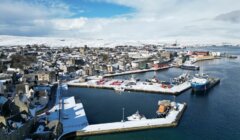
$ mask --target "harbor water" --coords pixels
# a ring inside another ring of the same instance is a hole
[[[206,93],[200,93],[196,94],[188,90],[176,97],[176,102],[186,102],[188,106],[178,126],[174,128],[163,128],[132,132],[101,135],[85,137],[77,137],[72,139],[95,140],[151,140],[156,140],[160,139],[169,140],[189,139],[200,140],[205,139],[214,140],[212,139],[222,140],[239,139],[240,135],[240,74],[240,48],[234,48],[218,47],[212,48],[203,48],[211,51],[220,51],[235,55],[239,55],[237,59],[231,59],[225,58],[195,63],[200,66],[203,72],[215,77],[219,77],[222,81],[218,85]],[[142,114],[143,114],[148,118],[152,118],[156,117],[156,113],[158,100],[169,99],[173,100],[175,96],[169,95],[144,93],[138,92],[127,92],[117,93],[112,90],[84,88],[70,88],[62,95],[67,96],[75,96],[77,102],[82,101],[88,120],[90,124],[95,124],[122,121],[122,111],[124,107],[125,118],[138,110]],[[166,81],[188,71],[176,68],[171,68],[171,69],[155,72],[151,72],[136,74],[133,76],[142,80],[145,80],[151,78],[155,75],[161,80],[165,80]],[[131,77],[131,74],[117,77],[126,79]]]

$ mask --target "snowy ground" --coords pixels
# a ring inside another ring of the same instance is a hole
[[[183,111],[185,105],[183,104],[179,104],[179,110],[171,110],[167,116],[165,117],[167,118],[146,119],[148,120],[131,121],[119,122],[108,123],[102,124],[90,125],[82,129],[84,130],[81,131],[88,132],[101,131],[121,129],[129,129],[138,127],[142,127],[161,126],[173,124],[176,120],[179,113]]]
[[[171,44],[175,42],[175,39],[159,40],[114,40],[94,39],[85,39],[77,38],[57,37],[34,37],[14,36],[0,35],[0,46],[24,45],[30,44],[29,45],[37,44],[39,45],[44,44],[51,47],[66,47],[64,46],[73,47],[81,47],[85,45],[87,45],[90,47],[114,47],[120,45],[142,46],[145,44],[149,44],[160,45],[168,43],[166,44]],[[223,45],[222,41],[214,41],[212,40],[207,42],[205,41],[201,41],[181,40],[177,42],[184,46],[193,46],[200,47],[214,45]],[[239,44],[239,42],[233,42],[229,44],[235,45]]]
[[[108,131],[121,130],[127,130],[139,128],[144,128],[159,127],[175,125],[176,122],[179,116],[177,115],[183,111],[185,104],[182,104],[178,103],[179,109],[177,110],[171,110],[168,115],[164,118],[148,119],[147,120],[131,121],[117,122],[100,124],[90,125],[88,123],[84,108],[82,103],[76,103],[74,97],[65,97],[60,100],[59,101],[60,95],[60,87],[58,87],[57,91],[56,102],[55,106],[50,110],[49,109],[50,115],[49,113],[48,118],[51,122],[51,120],[58,120],[59,114],[59,108],[61,108],[62,109],[61,114],[61,121],[63,125],[63,132],[62,136],[68,133],[78,131],[78,132],[87,133],[100,133]],[[44,116],[47,114],[41,114]],[[111,82],[110,80],[108,84]],[[59,105],[60,102],[60,107]]]
[[[50,37],[33,37],[13,36],[1,36],[0,34],[0,46],[4,46],[21,45],[25,45],[29,44],[30,45],[37,44],[41,45],[42,44],[52,47],[66,47],[64,46],[73,47],[84,47],[82,46],[87,45],[90,47],[114,47],[120,45],[127,45],[138,46],[142,46],[145,44],[154,44],[158,45],[159,44],[159,41],[157,40],[144,40],[140,41],[134,40],[113,40],[93,39],[84,39],[78,38]],[[162,43],[160,43],[160,44],[164,44]]]
[[[97,85],[97,81],[99,80],[89,80],[91,81],[80,83],[76,81],[78,80],[71,81],[67,84],[69,85],[76,86],[90,86],[102,88],[104,87],[108,88],[112,88],[114,89],[117,87],[121,87],[125,89],[126,90],[130,90],[147,91],[151,92],[168,93],[179,93],[191,87],[191,86],[190,82],[187,81],[183,83],[178,85],[174,85],[173,87],[169,88],[164,88],[160,85],[162,84],[156,83],[150,84],[149,82],[145,82],[139,81],[134,85],[128,86],[127,84],[132,81],[128,80],[114,79],[115,80],[110,80],[102,85]],[[115,81],[122,81],[124,82],[120,85],[119,86],[115,85],[110,85]]]
[[[48,115],[48,118],[50,121],[59,119],[59,107],[63,110],[61,112],[61,121],[63,125],[63,134],[80,130],[88,126],[88,121],[83,107],[82,103],[76,103],[74,97],[67,97],[61,98],[63,99],[59,101],[59,94],[60,90],[58,86],[57,95],[57,97],[55,106],[50,110],[49,109],[50,115]],[[59,106],[59,102],[60,102],[60,106]],[[46,115],[44,114],[43,114],[41,115]]]

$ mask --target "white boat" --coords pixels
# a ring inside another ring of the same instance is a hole
[[[125,90],[125,88],[121,87],[114,87],[114,90],[117,92],[124,92]]]
[[[193,61],[186,61],[181,67],[182,69],[193,70],[199,70],[199,66],[194,65],[192,62]]]
[[[128,117],[127,116],[128,121],[133,121],[146,120],[146,117],[144,115],[140,115],[138,110],[136,113]]]

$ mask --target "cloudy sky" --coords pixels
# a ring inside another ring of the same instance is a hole
[[[219,40],[223,39],[238,40],[240,39],[240,0],[0,0],[0,35],[34,36],[65,37],[91,38],[96,39],[127,39],[131,40],[135,39],[139,40],[144,39],[190,39],[201,40],[208,39]]]

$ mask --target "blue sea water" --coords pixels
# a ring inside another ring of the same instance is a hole
[[[72,139],[95,140],[172,140],[226,140],[239,139],[240,135],[240,57],[240,48],[212,47],[214,48],[205,48],[199,50],[208,50],[226,52],[231,54],[238,55],[238,59],[229,59],[225,58],[200,62],[196,64],[203,67],[204,72],[209,74],[209,75],[221,78],[221,83],[208,92],[203,94],[194,94],[189,90],[176,97],[176,102],[186,102],[188,106],[178,126],[174,128],[164,128],[140,131],[133,132],[119,133],[86,137],[77,137]],[[64,96],[75,96],[78,103],[80,100],[83,104],[90,124],[96,124],[101,123],[121,121],[122,117],[122,109],[124,106],[126,117],[134,113],[138,110],[148,118],[156,117],[157,101],[164,99],[173,99],[172,95],[153,94],[137,92],[125,92],[118,94],[111,90],[82,88],[69,88],[68,92],[64,93]],[[155,72],[157,73],[151,72],[143,73],[134,75],[135,78],[139,78],[143,80],[151,78],[155,75],[162,80],[168,80],[181,74],[187,71],[176,68],[171,68],[171,69]],[[127,78],[132,77],[129,75],[116,77],[119,78]]]

